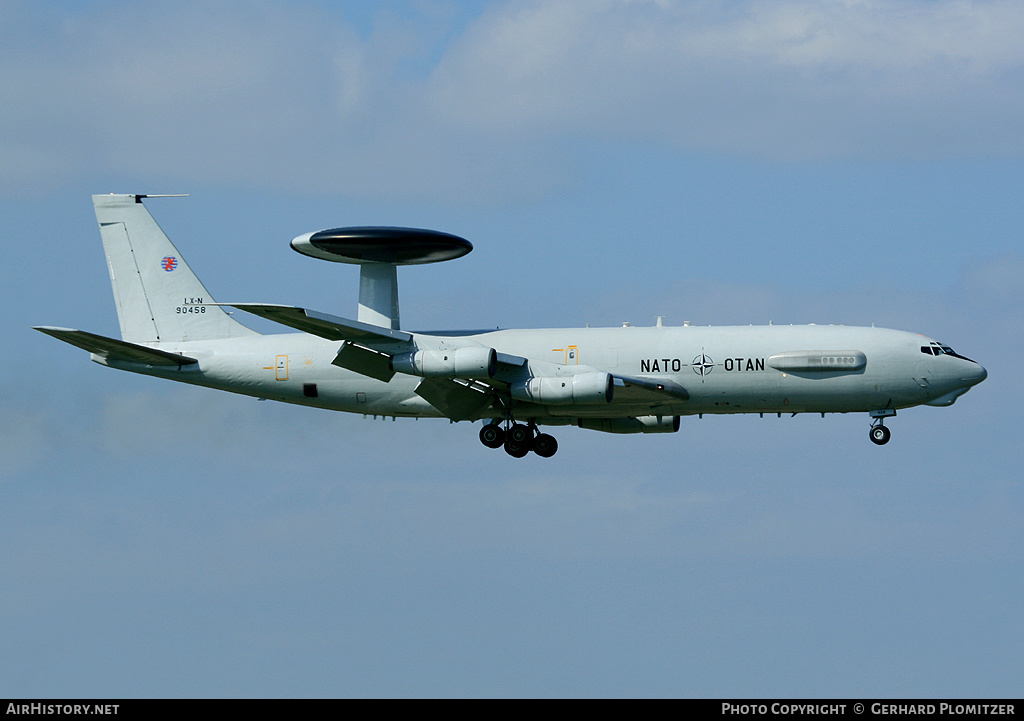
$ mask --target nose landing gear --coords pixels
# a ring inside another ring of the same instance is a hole
[[[884,419],[887,417],[893,417],[897,414],[895,409],[888,408],[878,411],[871,411],[870,416],[874,419],[871,427],[869,433],[870,440],[877,445],[885,445],[890,440],[891,434],[890,430],[884,426]]]
[[[872,426],[870,430],[870,437],[871,441],[878,445],[884,445],[890,440],[891,434],[889,429],[879,423],[879,424]]]

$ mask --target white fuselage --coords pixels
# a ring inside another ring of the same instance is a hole
[[[519,401],[514,403],[516,417],[551,424],[574,423],[576,419],[717,413],[781,412],[861,412],[903,408],[922,404],[947,405],[986,376],[983,367],[957,355],[934,355],[921,352],[932,340],[918,334],[872,327],[770,325],[727,327],[643,327],[505,330],[487,332],[414,334],[417,346],[427,348],[477,343],[505,353],[557,366],[556,372],[570,374],[582,366],[630,377],[672,381],[690,394],[688,400],[660,399],[629,404],[616,401],[592,404],[544,405]],[[342,344],[300,332],[231,339],[184,342],[151,346],[195,357],[199,363],[178,368],[93,359],[117,368],[263,398],[347,412],[403,417],[440,417],[444,415],[415,392],[421,378],[399,372],[387,383],[331,364]],[[796,352],[823,356],[815,369],[780,370],[771,357]],[[501,417],[500,409],[489,405],[477,418]],[[857,352],[861,367],[854,369],[852,352]]]
[[[121,329],[120,340],[73,328],[36,326],[39,331],[89,352],[94,361],[111,367],[261,398],[367,415],[489,421],[479,431],[482,444],[520,458],[531,451],[546,459],[557,451],[557,441],[537,425],[570,425],[611,433],[662,433],[679,431],[681,415],[744,413],[870,413],[870,441],[883,446],[891,436],[883,421],[902,408],[924,404],[947,406],[988,375],[983,367],[925,336],[888,329],[836,326],[633,327],[435,332],[411,333],[400,329],[396,267],[459,257],[473,248],[466,240],[436,231],[378,226],[334,228],[297,237],[291,247],[309,256],[360,265],[358,318],[353,320],[294,306],[259,303],[217,304],[142,202],[145,194],[113,194],[92,196]],[[263,336],[239,322],[226,306],[264,318],[299,332]]]

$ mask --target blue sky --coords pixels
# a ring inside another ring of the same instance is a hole
[[[0,695],[12,697],[251,696],[1019,696],[1024,641],[1020,419],[1023,279],[1024,7],[1013,1],[509,2],[250,3],[0,3],[0,266],[7,303],[0,425]],[[480,446],[473,426],[424,421],[385,422],[267,403],[113,372],[28,327],[55,324],[116,336],[117,324],[89,196],[98,192],[192,193],[188,199],[149,200],[149,208],[218,300],[293,303],[345,316],[355,313],[357,270],[304,258],[287,247],[292,236],[330,226],[371,224],[433,227],[471,239],[475,252],[451,263],[402,270],[402,324],[408,328],[525,327],[670,323],[874,323],[932,335],[987,366],[991,377],[951,407],[901,411],[885,448],[868,442],[866,416],[685,418],[678,435],[630,437],[563,429],[554,459],[513,459]]]

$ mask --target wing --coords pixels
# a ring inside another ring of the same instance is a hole
[[[335,341],[344,341],[332,364],[386,382],[390,381],[395,373],[390,367],[392,353],[378,350],[379,345],[409,344],[413,337],[410,333],[390,329],[298,307],[272,304],[240,303],[217,304],[236,308],[309,334]]]
[[[331,363],[387,383],[396,374],[391,365],[392,356],[405,350],[415,340],[412,334],[326,314],[294,306],[248,303],[226,303],[221,305],[226,305],[332,341],[345,341]],[[472,417],[508,390],[510,384],[528,379],[539,367],[552,364],[532,362],[527,358],[506,353],[497,353],[493,378],[470,380],[440,377],[425,377],[414,391],[450,419],[459,420]],[[632,405],[641,404],[653,406],[669,402],[689,400],[688,392],[676,382],[666,379],[613,375],[614,382],[613,405]],[[407,347],[397,348],[396,343]]]
[[[410,342],[413,336],[407,332],[389,329],[298,307],[272,304],[244,303],[218,303],[214,305],[233,307],[301,331],[334,341],[341,340],[361,342],[387,341],[398,342]]]
[[[33,328],[39,331],[99,356],[107,360],[138,363],[154,366],[183,366],[198,363],[197,359],[184,355],[156,349],[79,330],[45,326]]]

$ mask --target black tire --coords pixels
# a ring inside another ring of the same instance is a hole
[[[890,440],[891,434],[890,430],[884,426],[878,425],[872,427],[870,431],[870,440],[877,445],[884,445]]]
[[[480,441],[489,448],[496,449],[502,446],[505,440],[505,432],[499,425],[493,424],[488,424],[483,426],[479,434]]]
[[[533,436],[531,429],[527,426],[522,424],[514,424],[508,432],[508,436],[514,443],[523,445],[529,449]]]
[[[529,445],[517,443],[511,439],[511,434],[507,434],[504,444],[505,451],[511,456],[517,458],[521,458],[528,454],[530,449]]]
[[[557,451],[558,445],[556,439],[548,434],[542,433],[537,435],[534,440],[533,447],[534,452],[539,456],[546,458],[553,456]]]

